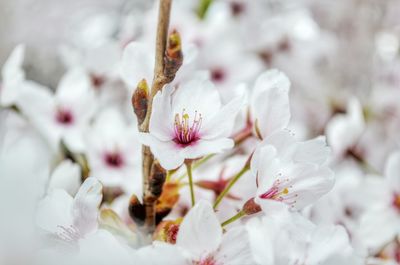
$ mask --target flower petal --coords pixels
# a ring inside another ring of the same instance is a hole
[[[52,173],[49,185],[49,189],[57,189],[57,188],[66,190],[70,195],[75,195],[81,183],[81,174],[79,165],[68,160],[64,160],[63,162],[58,165],[56,169]]]
[[[388,160],[385,167],[385,178],[386,176],[388,182],[393,189],[395,189],[395,191],[400,193],[400,178],[399,174],[400,170],[400,152],[398,151],[389,156]]]
[[[170,85],[166,85],[162,90],[157,93],[153,100],[153,107],[150,120],[149,129],[150,133],[159,139],[159,140],[166,141],[173,139],[174,135],[174,117],[172,116],[171,105],[171,100],[172,100],[171,96],[175,89]]]
[[[256,81],[252,98],[252,115],[254,116],[254,120],[258,120],[258,125],[261,133],[264,138],[276,131],[284,128],[288,125],[290,118],[289,94],[290,82],[284,73],[283,73],[275,69],[263,73]]]
[[[161,141],[157,138],[148,133],[139,133],[139,141],[143,144],[149,146],[151,150],[154,155],[159,161],[162,167],[168,170],[171,170],[176,168],[183,164],[184,158],[180,155],[179,151],[181,150],[177,146],[173,141]]]
[[[73,198],[65,191],[60,189],[57,189],[50,192],[43,200],[39,202],[36,215],[36,224],[41,228],[50,233],[55,233],[59,230],[59,226],[63,226],[68,227],[72,224],[73,220],[72,219],[71,210],[73,202]]]
[[[98,208],[100,205],[102,198],[102,186],[100,182],[96,179],[92,177],[88,177],[85,181],[80,188],[74,199],[72,211],[73,219],[73,223],[76,228],[78,228],[81,234],[86,234],[91,232],[97,228]]]
[[[241,109],[244,104],[243,97],[237,97],[232,100],[227,104],[225,105],[214,115],[209,119],[204,122],[200,132],[202,139],[212,139],[218,137],[226,137],[230,135],[234,126],[235,118],[238,113]]]
[[[234,144],[233,140],[228,138],[219,138],[221,139],[209,140],[199,140],[194,144],[186,147],[180,151],[180,155],[186,159],[192,159],[199,158],[206,155],[215,153],[219,153],[225,150],[233,148]]]
[[[202,200],[197,203],[188,213],[181,224],[179,230],[176,244],[189,252],[193,257],[195,261],[217,250],[222,240],[222,229],[218,220],[209,202]]]
[[[249,240],[248,235],[243,227],[234,227],[224,234],[220,248],[217,254],[216,260],[218,264],[241,265],[251,265],[255,263],[252,254]]]
[[[300,162],[315,163],[320,165],[326,162],[330,155],[331,151],[329,146],[327,146],[326,139],[324,136],[320,136],[313,139],[299,143],[294,154],[293,160],[296,162]]]
[[[154,57],[151,49],[151,52],[148,47],[143,43],[137,42],[132,42],[127,45],[123,52],[121,66],[121,75],[122,79],[126,82],[130,89],[135,89],[140,80],[144,78],[149,82],[152,80],[152,69],[154,65]]]

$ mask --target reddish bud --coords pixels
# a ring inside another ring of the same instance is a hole
[[[247,215],[251,215],[257,213],[261,211],[261,209],[260,205],[255,202],[254,198],[250,198],[243,206],[242,211]]]
[[[164,59],[164,73],[170,83],[173,79],[174,79],[175,75],[181,66],[183,62],[183,56],[181,44],[181,38],[179,33],[175,30],[173,30],[169,35],[168,37],[166,49]]]
[[[146,116],[147,112],[149,95],[148,96],[148,91],[149,91],[147,83],[145,79],[142,79],[139,83],[135,91],[132,96],[132,104],[133,108],[138,120],[138,124],[140,125],[144,120]]]

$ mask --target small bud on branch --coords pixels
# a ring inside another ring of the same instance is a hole
[[[145,206],[141,204],[136,195],[132,195],[130,199],[129,206],[129,213],[130,217],[134,220],[136,224],[141,225],[142,225],[145,223],[146,215],[146,211]]]
[[[261,209],[260,205],[255,202],[254,198],[250,198],[243,206],[242,211],[247,215],[251,215],[257,213],[261,211]]]
[[[181,44],[181,38],[179,33],[175,30],[174,30],[169,34],[165,53],[164,62],[164,74],[168,81],[166,82],[171,82],[174,78],[177,72],[181,66],[183,62],[183,56]]]
[[[145,119],[147,112],[149,96],[149,90],[148,85],[145,79],[142,79],[137,86],[137,87],[135,91],[132,96],[132,104],[133,108],[138,120],[138,125],[142,124]]]

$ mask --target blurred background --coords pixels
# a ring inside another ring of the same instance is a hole
[[[368,157],[376,167],[381,169],[388,153],[398,141],[395,132],[399,127],[398,108],[400,77],[399,73],[400,1],[396,0],[279,0],[228,0],[200,1],[174,0],[172,26],[179,29],[186,43],[199,43],[200,36],[220,35],[220,43],[209,41],[207,45],[215,47],[216,53],[209,56],[217,58],[226,36],[236,34],[234,42],[240,45],[240,49],[258,56],[266,68],[278,68],[287,73],[293,84],[292,94],[293,126],[300,135],[313,136],[325,132],[327,123],[335,114],[346,113],[350,98],[355,97],[360,104],[364,118],[373,122],[379,120],[379,126],[373,125],[370,134],[367,127],[363,128],[363,137],[368,141],[372,138],[381,141],[373,150],[367,150],[360,144],[358,152]],[[109,44],[111,40],[122,48],[131,40],[140,39],[154,31],[155,13],[154,1],[144,0],[93,0],[71,1],[49,0],[1,0],[0,5],[0,62],[2,66],[13,48],[20,43],[27,45],[24,66],[27,78],[47,86],[54,88],[68,67],[75,62],[77,50],[80,55],[99,58],[111,54],[101,52],[105,43]],[[247,76],[233,81],[250,83],[255,78]],[[205,4],[207,12],[198,16]],[[253,66],[244,64],[242,69],[249,69]],[[241,60],[239,54],[237,60],[231,60],[233,64]],[[88,54],[96,48],[99,52]],[[346,137],[346,132],[341,132],[341,137]]]

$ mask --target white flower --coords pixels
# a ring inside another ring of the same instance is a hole
[[[374,198],[373,202],[366,210],[360,221],[360,235],[362,238],[365,245],[373,252],[375,252],[381,248],[387,243],[394,239],[398,235],[400,234],[400,158],[400,152],[398,151],[389,156],[385,169],[385,177],[371,177],[370,180],[372,191],[368,194]]]
[[[90,81],[86,73],[80,69],[70,69],[62,79],[59,84],[54,96],[51,91],[45,87],[37,87],[25,90],[21,97],[19,106],[23,112],[30,120],[46,137],[55,150],[58,146],[60,140],[64,140],[68,148],[75,152],[82,152],[85,146],[83,140],[83,131],[86,126],[93,115],[96,108],[96,103],[93,89],[92,91]]]
[[[137,139],[137,131],[136,126],[127,122],[119,111],[113,108],[109,108],[101,112],[86,135],[87,143],[87,158],[93,175],[96,176],[105,186],[119,187],[132,192],[132,188],[137,184],[135,190],[137,194],[141,194],[141,159],[141,146]]]
[[[48,190],[57,189],[63,189],[69,193],[70,195],[74,195],[78,190],[80,186],[81,182],[81,169],[79,165],[69,160],[63,160],[54,170],[50,178]]]
[[[334,180],[333,173],[326,164],[330,151],[326,144],[324,137],[318,137],[308,141],[298,142],[286,131],[282,131],[272,135],[264,140],[263,144],[256,150],[251,162],[251,170],[256,178],[258,187],[257,194],[255,201],[263,206],[272,202],[282,202],[290,206],[291,209],[298,210],[312,203],[333,188]]]
[[[223,234],[222,228],[215,214],[211,205],[207,202],[202,200],[197,203],[189,212],[181,223],[177,238],[176,245],[184,249],[192,263],[190,264],[203,265],[215,264],[222,265],[239,265],[254,264],[251,255],[251,251],[249,247],[247,235],[245,231],[242,227],[234,228]]]
[[[242,104],[241,98],[237,97],[225,105],[221,105],[221,100],[218,92],[213,85],[208,80],[196,79],[183,84],[174,92],[174,88],[170,85],[166,85],[161,92],[158,92],[153,101],[153,108],[150,121],[149,133],[140,134],[140,141],[144,144],[150,146],[153,153],[165,169],[173,169],[179,167],[183,163],[185,159],[196,159],[208,154],[220,152],[233,147],[233,140],[228,138],[232,130],[236,114],[240,111]]]
[[[336,155],[342,155],[350,148],[354,147],[365,128],[365,124],[362,107],[360,103],[355,97],[349,100],[346,114],[338,114],[333,117],[329,122],[326,128],[327,139],[333,150]]]
[[[102,199],[102,186],[98,180],[92,177],[85,180],[74,199],[66,191],[59,189],[55,189],[51,191],[49,195],[42,200],[38,205],[36,222],[39,227],[60,241],[66,243],[76,243],[88,235],[93,233],[97,230],[98,224],[97,220],[98,216],[98,208]]]
[[[263,265],[296,265],[300,264],[309,265],[323,265],[344,264],[349,265],[358,264],[362,265],[362,259],[356,255],[350,244],[348,235],[343,227],[339,226],[317,226],[297,213],[290,213],[284,208],[280,207],[278,211],[273,215],[265,215],[260,218],[253,218],[246,224],[254,257],[257,263]]]
[[[252,92],[251,103],[251,114],[257,130],[261,137],[264,138],[274,133],[287,127],[289,123],[291,115],[290,113],[289,98],[289,94],[290,82],[284,73],[274,69],[265,72],[258,77]]]

